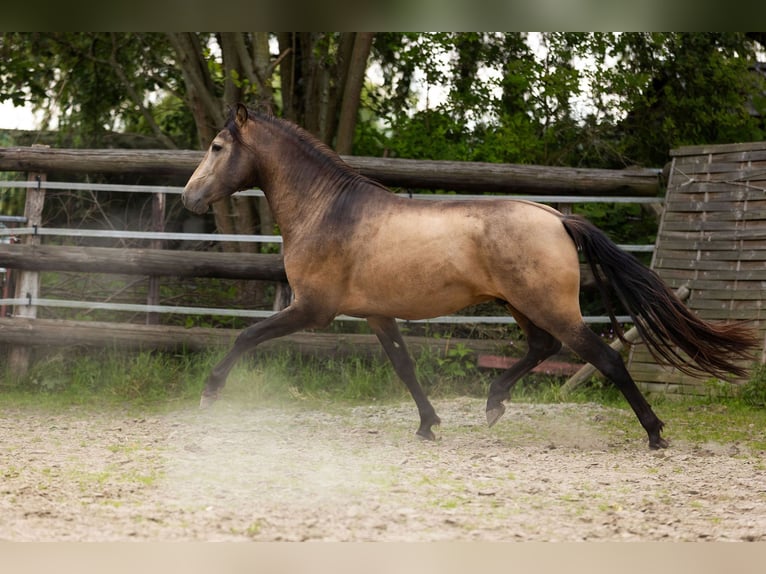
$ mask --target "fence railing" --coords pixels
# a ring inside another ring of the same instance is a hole
[[[35,227],[0,228],[0,238],[12,236],[19,237],[28,235],[44,237],[96,238],[174,241],[188,241],[282,243],[281,235],[248,235],[205,233],[159,232],[136,230],[84,229]],[[119,311],[149,313],[166,313],[184,315],[209,315],[261,319],[273,315],[273,311],[148,304],[115,303],[96,301],[69,300],[27,296],[0,299],[0,305]],[[609,197],[597,196],[472,195],[454,194],[400,194],[426,201],[490,199],[502,198],[530,200],[549,204],[562,205],[577,203],[630,203],[655,204],[661,202],[661,198],[640,196]],[[183,191],[183,187],[167,186],[77,183],[46,181],[41,183],[26,181],[0,181],[0,188],[30,188],[43,190],[138,193],[179,195]],[[419,321],[440,324],[511,324],[515,322],[511,315],[495,316],[476,316],[454,315]],[[654,244],[622,244],[621,248],[630,252],[652,252]],[[605,316],[586,316],[585,321],[591,323],[609,323],[609,318]],[[264,193],[257,189],[239,192],[239,195],[261,197]],[[3,266],[3,251],[14,250],[11,245],[4,250],[0,246],[0,266]],[[360,319],[341,315],[337,320],[344,321],[355,321]],[[49,269],[67,270],[65,265],[59,266],[52,264]],[[625,322],[631,321],[628,316],[620,316],[619,320]],[[146,269],[139,274],[152,275],[152,270]],[[27,218],[17,217],[11,221],[24,222]],[[99,265],[95,262],[93,272],[99,270]]]

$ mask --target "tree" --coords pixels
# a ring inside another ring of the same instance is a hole
[[[3,33],[0,37],[0,76],[4,87],[0,99],[10,99],[19,105],[28,98],[49,111],[48,120],[56,114],[60,131],[78,133],[81,146],[98,147],[109,128],[119,126],[148,131],[166,148],[195,146],[204,150],[225,122],[228,108],[241,101],[279,113],[301,124],[330,145],[336,144],[342,153],[351,153],[362,86],[373,33],[279,33],[258,32],[205,34],[189,33],[148,34],[94,33]],[[270,233],[274,226],[264,201],[256,210],[249,200],[235,199],[220,202],[213,207],[217,226],[223,233],[254,233],[259,220],[263,233]],[[194,125],[197,137],[190,141],[190,125]],[[279,46],[279,53],[272,53],[272,46]],[[244,248],[252,248],[252,244],[238,244]]]
[[[719,143],[763,138],[765,110],[763,76],[752,72],[762,33],[543,33],[532,36],[521,33],[378,34],[373,52],[382,69],[384,83],[369,98],[371,107],[384,120],[390,137],[380,145],[390,154],[417,157],[610,167],[664,164],[670,148],[689,143]],[[429,94],[441,87],[445,100],[432,104]],[[421,83],[419,99],[414,94],[414,85]]]

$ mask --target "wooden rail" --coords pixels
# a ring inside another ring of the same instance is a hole
[[[116,248],[42,245],[0,244],[0,266],[28,271],[60,271],[186,277],[212,277],[232,279],[287,281],[282,256],[277,254],[219,253],[180,250],[176,251],[155,249],[120,248],[116,257]]]
[[[569,167],[403,159],[350,156],[342,156],[346,162],[361,173],[386,185],[424,189],[443,189],[476,193],[487,192],[590,195],[624,195],[659,196],[661,170],[654,168],[632,168],[620,170],[573,168]],[[135,150],[37,149],[33,147],[0,147],[0,171],[75,173],[122,173],[189,176],[202,158],[204,152],[185,150]]]
[[[47,319],[8,318],[0,317],[0,333],[3,341],[9,341],[22,346],[68,346],[73,345],[91,348],[113,348],[124,350],[202,351],[218,348],[229,348],[241,330],[221,328],[192,327],[188,328],[177,326]],[[306,355],[343,355],[358,354],[370,356],[382,355],[382,348],[374,335],[309,332],[301,332],[263,343],[258,349],[277,350],[289,349]],[[452,348],[462,345],[477,353],[498,353],[508,346],[503,342],[486,340],[408,336],[405,341],[412,352],[431,352],[443,356]]]

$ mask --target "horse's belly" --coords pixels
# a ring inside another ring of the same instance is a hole
[[[467,306],[489,300],[494,297],[486,292],[486,285],[481,286],[475,282],[476,277],[453,273],[427,272],[423,265],[410,269],[401,269],[395,274],[372,274],[351,284],[342,306],[342,313],[357,316],[381,315],[409,320],[426,319],[453,313]]]

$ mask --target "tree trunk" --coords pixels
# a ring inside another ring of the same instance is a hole
[[[224,124],[224,116],[222,107],[214,94],[214,86],[208,70],[207,63],[203,57],[201,45],[195,33],[168,33],[168,37],[177,55],[187,89],[187,102],[194,116],[199,138],[200,149],[206,149],[216,134]],[[229,200],[217,201],[212,205],[216,226],[221,233],[228,234],[234,234],[234,226],[229,215]],[[223,248],[228,251],[236,250],[236,244],[225,243]]]
[[[278,34],[278,40],[281,53],[287,54],[280,63],[280,69],[282,104],[282,113],[284,118],[297,123],[298,122],[295,87],[296,83],[296,68],[295,63],[299,58],[299,46],[296,37],[296,33],[288,32]]]
[[[187,89],[187,102],[195,118],[200,144],[200,149],[205,149],[224,122],[224,115],[220,103],[214,95],[214,85],[209,73],[207,63],[202,55],[201,45],[197,36],[193,33],[168,33],[168,38],[177,55]]]
[[[223,103],[226,108],[233,106],[241,102],[243,97],[242,80],[249,75],[245,70],[237,49],[237,41],[236,37],[241,34],[237,32],[220,33],[220,42],[222,54],[224,77],[224,90]],[[219,130],[223,125],[219,125]]]
[[[374,33],[360,32],[355,35],[352,52],[346,70],[344,86],[337,131],[336,149],[339,154],[351,155],[352,151],[354,136],[362,90],[367,67],[367,61],[371,49]]]

